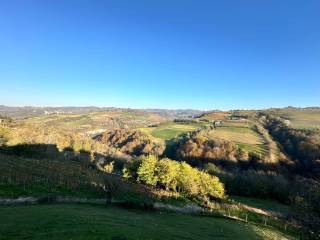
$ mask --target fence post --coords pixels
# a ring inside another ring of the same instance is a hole
[[[264,218],[264,225],[267,226],[267,218]]]
[[[287,224],[285,222],[285,226],[283,227],[285,227],[285,231],[287,231]]]
[[[246,218],[245,221],[248,222],[248,214],[246,214]]]

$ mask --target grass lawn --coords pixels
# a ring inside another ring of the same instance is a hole
[[[251,225],[222,218],[202,217],[172,213],[158,212],[147,212],[140,210],[132,210],[114,207],[106,207],[94,205],[81,204],[57,204],[55,205],[2,206],[0,208],[0,239],[107,239],[116,240],[135,239],[139,240],[148,239],[193,239],[197,240],[206,239],[292,239],[276,231],[266,228]]]
[[[183,123],[167,122],[160,125],[156,127],[141,128],[140,130],[147,133],[151,134],[153,137],[158,138],[165,140],[168,140],[178,136],[178,135],[189,132],[189,131],[193,131],[207,124],[205,123],[200,123],[202,122],[196,123]]]

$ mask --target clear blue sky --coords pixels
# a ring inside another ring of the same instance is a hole
[[[58,106],[86,106],[91,105],[142,108],[187,108],[206,109],[261,108],[276,106],[320,106],[320,0],[263,0],[259,1],[231,0],[222,1],[180,0],[101,0],[41,0],[37,1],[25,0],[1,0],[0,8],[0,104],[11,105]]]

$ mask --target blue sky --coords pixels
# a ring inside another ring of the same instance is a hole
[[[320,1],[281,0],[243,1],[162,0],[156,1],[144,0],[102,0],[43,0],[39,1],[23,0],[2,0],[0,6],[0,104],[15,106],[19,105],[48,106],[108,106],[142,108],[175,108],[220,109],[280,107],[289,105],[300,106],[320,106]]]

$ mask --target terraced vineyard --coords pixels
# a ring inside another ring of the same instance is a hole
[[[91,196],[103,196],[103,193],[91,183],[96,183],[96,185],[102,184],[104,180],[103,176],[96,170],[88,168],[87,164],[69,160],[41,159],[35,159],[8,155],[0,153],[0,196],[2,197],[33,196],[45,196],[48,194],[67,195],[84,196],[90,197]]]
[[[253,130],[253,123],[249,122],[227,121],[225,121],[222,127],[217,128],[213,131],[212,131],[210,135],[211,137],[234,142],[239,146],[243,148],[249,152],[253,152],[257,154],[261,157],[264,157],[268,152],[267,147],[263,138],[259,133]]]

